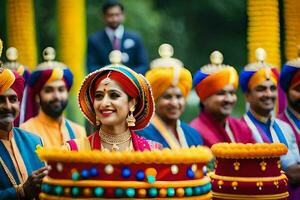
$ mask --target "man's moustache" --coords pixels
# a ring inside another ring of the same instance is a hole
[[[0,115],[6,115],[10,114],[14,115],[15,113],[15,111],[6,111],[0,110]]]

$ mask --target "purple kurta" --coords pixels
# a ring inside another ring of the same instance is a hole
[[[300,146],[300,135],[299,135],[300,133],[297,133],[297,131],[293,124],[291,122],[288,118],[286,114],[286,112],[282,112],[278,117],[278,118],[287,123],[291,126],[295,135],[297,144],[298,144],[298,149]],[[289,200],[296,200],[300,199],[300,186],[291,186],[290,183],[288,187],[290,195],[288,199]]]

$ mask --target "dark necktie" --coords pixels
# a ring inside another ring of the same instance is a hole
[[[116,50],[120,50],[120,42],[118,38],[117,38],[115,34],[114,33],[113,40],[113,49]]]

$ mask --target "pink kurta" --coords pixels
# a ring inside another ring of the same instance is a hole
[[[193,128],[200,132],[202,137],[203,137],[204,145],[211,147],[212,145],[218,143],[223,142],[250,143],[255,143],[255,141],[252,136],[251,131],[244,122],[241,121],[241,120],[230,117],[226,118],[226,123],[228,123],[231,132],[234,138],[234,141],[232,141],[227,132],[225,127],[217,122],[213,117],[213,116],[208,113],[204,111],[200,113],[198,117],[193,120],[190,124]]]
[[[87,138],[81,139],[76,139],[68,141],[68,144],[70,148],[70,150],[74,151],[87,150],[101,150],[101,139],[99,134],[97,131],[91,135],[86,139]],[[162,149],[162,145],[160,143],[145,139],[144,137],[140,136],[139,136],[132,131],[131,135],[133,146],[134,151],[141,151],[158,149]],[[88,143],[89,144],[85,144],[83,143]]]

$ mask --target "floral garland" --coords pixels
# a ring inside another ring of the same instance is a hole
[[[247,40],[248,42],[247,46],[248,50],[248,62],[252,63],[256,61],[255,54],[255,50],[260,47],[264,48],[266,50],[267,54],[266,62],[274,65],[278,67],[281,65],[280,50],[280,30],[279,15],[278,0],[248,0],[247,12],[248,16],[248,36]]]
[[[8,45],[17,48],[19,53],[19,59],[18,57],[19,62],[29,66],[30,69],[34,69],[37,63],[37,53],[36,34],[35,25],[34,4],[34,0],[8,0],[6,9],[7,15],[7,27]]]
[[[297,55],[298,47],[296,46],[300,45],[300,20],[299,22],[300,16],[300,11],[299,13],[300,8],[300,4],[299,0],[285,0],[284,3],[284,8],[285,28],[285,55],[287,60],[291,60],[297,58],[298,54]]]
[[[126,151],[122,152],[101,152],[96,150],[92,151],[82,151],[78,152],[74,151],[68,151],[62,150],[58,148],[47,149],[47,148],[38,147],[36,151],[40,159],[46,161],[74,162],[85,162],[102,163],[117,164],[124,163],[122,164],[135,163],[151,163],[151,162],[168,164],[169,163],[177,164],[204,163],[210,161],[213,157],[212,153],[208,147],[197,146],[197,147],[194,146],[189,148],[181,148],[173,150],[166,148],[162,150],[149,151],[139,152],[140,151],[130,152]]]
[[[219,143],[212,146],[211,149],[214,155],[214,156],[222,158],[231,158],[235,159],[244,158],[255,158],[278,157],[287,153],[288,149],[287,148],[284,144],[278,143],[267,144],[267,143],[246,144],[238,143]]]

